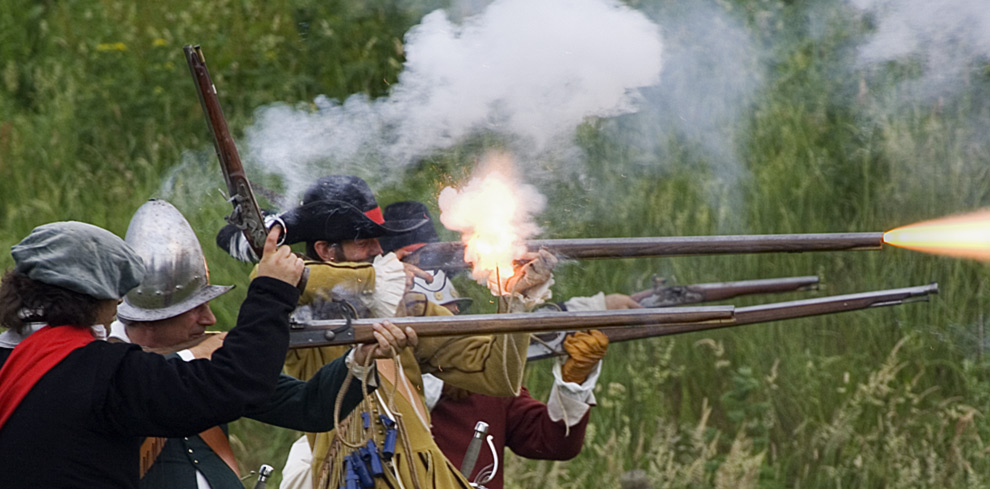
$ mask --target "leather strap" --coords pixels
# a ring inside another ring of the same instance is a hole
[[[227,436],[218,425],[199,434],[200,438],[217,454],[234,473],[240,479],[240,474],[238,466]],[[140,447],[140,477],[143,478],[154,464],[164,447],[167,439],[159,437],[147,437]]]
[[[236,459],[230,445],[228,437],[218,425],[203,432],[199,435],[203,440],[228,466],[235,474],[239,478],[241,477]]]
[[[429,429],[429,423],[427,420],[427,410],[422,397],[416,393],[406,375],[398,375],[394,368],[395,362],[391,359],[378,359],[376,364],[379,375],[397,387],[397,392],[410,403],[423,425]]]
[[[140,448],[140,458],[139,460],[140,466],[139,470],[140,478],[143,478],[154,464],[158,457],[161,453],[167,440],[166,438],[158,437],[147,437],[142,444]]]

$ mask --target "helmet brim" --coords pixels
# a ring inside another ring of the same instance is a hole
[[[181,302],[161,308],[147,309],[134,306],[127,297],[118,307],[116,316],[120,319],[133,322],[147,322],[165,320],[180,315],[216,298],[233,289],[233,285],[229,286],[207,285]]]

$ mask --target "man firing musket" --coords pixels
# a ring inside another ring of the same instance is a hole
[[[429,415],[422,406],[421,387],[413,384],[425,371],[444,376],[452,383],[464,382],[471,390],[518,391],[524,361],[519,348],[528,342],[528,330],[565,329],[562,319],[529,315],[525,319],[502,316],[494,318],[493,336],[464,336],[469,331],[442,325],[444,331],[432,334],[427,323],[417,324],[424,340],[415,352],[390,367],[380,362],[377,367],[389,389],[382,389],[369,401],[380,415],[376,421],[369,410],[345,422],[346,431],[308,440],[314,449],[312,478],[318,488],[359,481],[363,487],[417,484],[423,472],[433,472],[433,483],[440,487],[464,485],[464,478],[454,470],[417,465],[420,460],[442,460],[429,435]],[[403,264],[392,254],[383,254],[376,238],[414,230],[424,222],[397,222],[384,219],[366,183],[354,177],[334,176],[319,179],[305,194],[302,205],[281,215],[286,243],[305,242],[310,272],[323,276],[305,288],[300,304],[309,304],[318,313],[332,310],[349,315],[340,325],[301,319],[296,339],[308,335],[288,359],[286,369],[303,379],[340,352],[318,345],[343,345],[364,339],[359,316],[389,317],[406,314],[419,316],[447,314],[423,300],[409,297],[408,290],[415,276],[429,281],[431,277],[414,265],[442,268],[462,268],[465,260],[446,256],[433,262],[413,255]],[[879,249],[884,241],[881,233],[853,233],[845,235],[801,235],[738,237],[652,238],[645,242],[629,238],[616,243],[605,240],[561,240],[527,243],[541,248],[511,268],[497,269],[488,285],[508,305],[507,310],[526,308],[547,299],[556,257],[543,249],[548,247],[564,257],[673,256],[684,254],[750,253],[868,249]],[[732,307],[687,309],[593,316],[582,327],[611,328],[633,324],[660,323],[671,333],[733,325]],[[250,233],[230,233],[224,230],[217,240],[236,256],[251,239]],[[381,391],[399,394],[385,402],[380,395]],[[370,458],[384,463],[367,467],[363,461]],[[467,365],[479,357],[483,359],[482,365]],[[565,317],[573,328],[576,317]],[[404,442],[396,445],[397,435]]]

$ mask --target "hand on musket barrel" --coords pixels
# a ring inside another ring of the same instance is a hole
[[[432,284],[434,279],[433,275],[410,263],[402,261],[412,252],[407,249],[399,249],[394,251],[395,255],[402,262],[406,276],[405,289],[406,293],[412,289],[415,277],[421,278],[429,284]]]
[[[418,343],[418,338],[414,330],[407,325],[404,330],[387,321],[373,324],[373,334],[378,343],[358,344],[355,348],[354,361],[359,365],[364,365],[369,356],[378,359],[392,358],[402,349],[407,347],[415,347]]]
[[[554,284],[553,271],[558,263],[556,256],[546,250],[542,249],[536,252],[527,252],[522,259],[517,261],[514,267],[514,274],[506,281],[503,299],[507,300],[505,310],[512,312],[520,312],[531,309],[540,304],[551,297],[550,287]]]

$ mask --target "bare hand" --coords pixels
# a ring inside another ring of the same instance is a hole
[[[411,264],[403,263],[404,268],[406,275],[405,290],[408,291],[412,288],[414,279],[418,277],[424,280],[428,283],[432,284],[433,280],[433,275]]]
[[[401,261],[421,248],[426,244],[424,243],[415,243],[401,248],[393,251],[397,258]]]
[[[374,336],[378,343],[372,344],[363,344],[356,347],[353,360],[359,365],[364,365],[369,355],[374,358],[391,358],[406,346],[415,347],[418,343],[418,338],[414,330],[407,326],[404,331],[388,321],[373,324]]]
[[[195,346],[188,349],[196,359],[211,359],[212,353],[216,350],[221,347],[228,332],[221,332],[213,334],[208,333],[206,339]]]
[[[615,293],[606,295],[605,298],[606,308],[611,310],[616,309],[637,309],[643,307],[631,297],[624,294]]]
[[[298,284],[305,267],[302,259],[293,254],[289,246],[277,246],[281,231],[281,226],[273,226],[269,232],[266,241],[263,255],[258,266],[257,276],[265,276],[281,280],[294,286]]]
[[[630,296],[633,300],[637,302],[641,301],[647,297],[648,297],[654,293],[654,289],[648,289],[632,294],[634,295]]]

